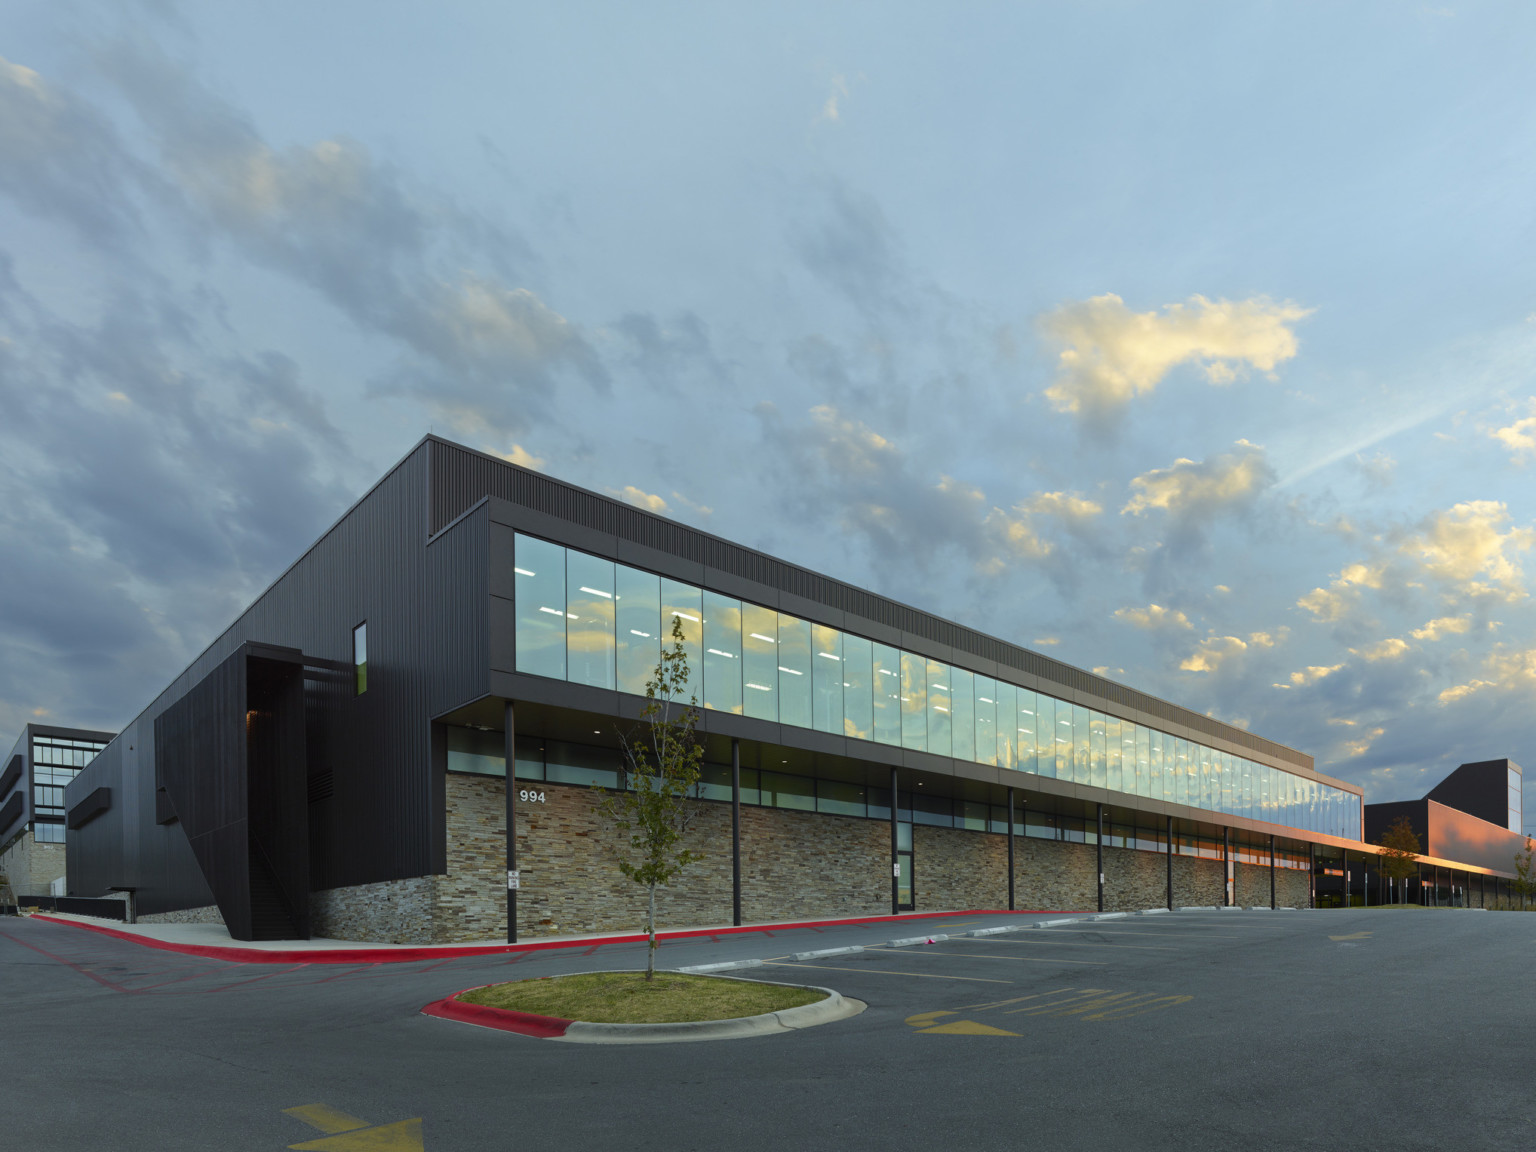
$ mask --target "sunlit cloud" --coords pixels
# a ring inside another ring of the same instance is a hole
[[[1363,755],[1369,750],[1373,743],[1385,733],[1385,729],[1379,726],[1370,729],[1357,739],[1346,742],[1341,746],[1346,758],[1355,758]]]
[[[1152,602],[1145,608],[1120,608],[1115,611],[1114,616],[1144,630],[1178,629],[1183,630],[1191,629],[1193,625],[1184,612],[1167,608]]]
[[[1171,467],[1151,470],[1130,480],[1133,496],[1121,510],[1123,514],[1140,516],[1157,509],[1179,519],[1206,519],[1221,511],[1245,504],[1273,481],[1275,477],[1262,448],[1245,440],[1239,440],[1234,451],[1217,455],[1201,462],[1180,457]]]
[[[1046,335],[1061,346],[1056,380],[1044,393],[1056,411],[1100,419],[1116,414],[1135,397],[1152,392],[1171,369],[1183,363],[1196,363],[1211,384],[1229,384],[1250,367],[1270,374],[1277,365],[1297,355],[1297,342],[1292,326],[1313,311],[1288,302],[1279,304],[1262,297],[1241,301],[1211,300],[1199,295],[1157,311],[1133,313],[1118,295],[1107,294],[1064,305],[1040,320]]]
[[[648,493],[633,485],[627,485],[620,489],[616,490],[614,494],[632,505],[657,514],[664,515],[670,511],[667,501],[659,495]]]
[[[1386,638],[1374,644],[1360,648],[1351,648],[1350,652],[1369,662],[1379,662],[1400,659],[1410,650],[1410,646],[1400,638]]]
[[[1329,666],[1314,665],[1290,674],[1289,679],[1292,687],[1305,687],[1314,684],[1340,670],[1345,666],[1341,663]]]
[[[1442,691],[1438,697],[1440,703],[1447,704],[1490,689],[1529,694],[1536,693],[1536,648],[1518,649],[1500,645],[1485,656],[1480,676]]]
[[[1410,634],[1414,639],[1425,641],[1435,641],[1449,635],[1465,634],[1471,629],[1472,619],[1470,615],[1443,617],[1430,620],[1420,628],[1412,630]]]
[[[1257,632],[1250,634],[1246,639],[1236,636],[1212,636],[1202,640],[1196,649],[1179,664],[1180,671],[1204,673],[1216,673],[1225,664],[1254,648],[1272,648],[1286,635],[1282,629],[1279,633]]]

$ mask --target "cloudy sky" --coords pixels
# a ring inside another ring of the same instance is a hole
[[[1523,4],[667,4],[105,3],[11,0],[0,37],[0,743],[30,719],[117,728],[429,428],[1009,638],[1304,749],[1375,799],[1413,797],[1459,761],[1507,755],[1535,766],[1536,396],[1536,8]]]

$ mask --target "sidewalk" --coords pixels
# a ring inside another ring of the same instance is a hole
[[[191,955],[244,963],[395,963],[536,950],[590,947],[646,941],[644,932],[551,936],[534,938],[514,944],[495,942],[426,945],[361,942],[314,937],[308,940],[234,941],[222,924],[135,924],[65,913],[36,913],[33,918],[73,926],[158,949]],[[658,940],[729,936],[841,925],[867,924],[952,917],[959,915],[1020,916],[1040,915],[1041,911],[937,910],[893,915],[761,923],[738,926],[718,926],[657,932]]]

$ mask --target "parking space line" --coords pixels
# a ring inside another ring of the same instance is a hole
[[[896,950],[877,947],[867,947],[865,951],[897,953],[908,956],[914,956],[997,959],[1015,962],[1030,962],[1102,966],[1104,962],[1098,962],[1071,960],[1043,960],[1039,958],[1010,956],[998,954],[973,954],[949,952],[933,952],[927,953],[915,952],[909,949]]]
[[[1213,933],[1193,933],[1163,932],[1152,930],[1134,930],[1106,929],[1095,927],[1091,929],[1074,929],[1079,931],[1088,930],[1109,935],[1137,935],[1159,937],[1189,937],[1199,939],[1242,939],[1241,935],[1229,935]],[[1063,927],[1041,930],[1054,934],[1075,930]]]
[[[1033,939],[991,939],[986,943],[1010,946],[1035,946],[1042,945],[1052,947],[1090,947],[1132,950],[1148,950],[1181,951],[1179,947],[1167,946],[1127,945],[1108,943],[1077,941]]]
[[[779,963],[765,961],[765,966],[782,966],[800,968],[827,970],[858,974],[867,972],[872,973],[968,982],[1003,983],[1012,984],[1017,982],[1008,980],[951,976],[932,974],[873,969],[861,967],[843,967],[802,963]]]

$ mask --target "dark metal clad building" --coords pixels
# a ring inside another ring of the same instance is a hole
[[[702,713],[707,765],[700,788],[699,863],[663,909],[673,925],[887,912],[893,907],[1142,907],[1164,903],[1310,903],[1322,862],[1361,846],[1361,789],[1318,774],[1307,754],[958,624],[433,436],[425,439],[366,494],[70,784],[70,804],[96,796],[91,818],[69,832],[69,889],[82,896],[132,886],[145,917],[222,920],[238,938],[318,935],[410,942],[498,937],[506,930],[504,705],[515,704],[520,931],[529,935],[634,926],[634,902],[605,854],[595,798],[622,785],[617,732],[635,721],[664,636],[680,625]],[[729,800],[743,804],[734,854]]]

